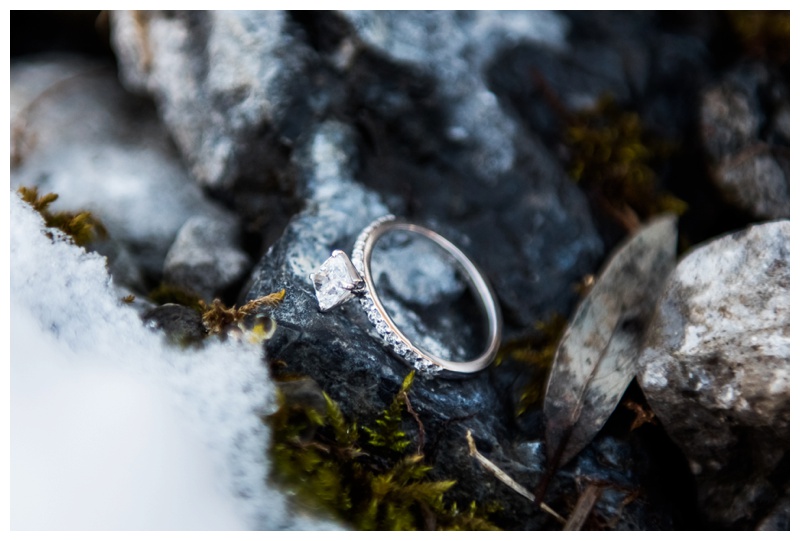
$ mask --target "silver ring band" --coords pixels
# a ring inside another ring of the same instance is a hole
[[[483,275],[466,255],[452,243],[440,235],[424,227],[387,215],[372,222],[358,235],[350,261],[344,252],[337,250],[310,277],[314,286],[321,312],[327,311],[357,296],[369,319],[375,327],[383,342],[399,357],[423,374],[430,375],[445,371],[458,374],[466,374],[478,372],[490,364],[498,351],[500,343],[501,316],[497,299]],[[481,354],[473,359],[461,362],[440,358],[415,346],[407,336],[395,325],[378,296],[372,276],[370,263],[373,249],[381,235],[393,230],[401,230],[417,233],[435,243],[451,256],[460,267],[468,281],[471,289],[482,305],[488,332],[487,344]]]

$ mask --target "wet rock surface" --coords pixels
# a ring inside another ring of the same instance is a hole
[[[670,277],[641,356],[639,382],[653,410],[686,455],[698,484],[699,508],[712,524],[725,528],[753,528],[788,487],[783,471],[788,468],[789,434],[789,221],[758,225],[711,242],[686,256]]]

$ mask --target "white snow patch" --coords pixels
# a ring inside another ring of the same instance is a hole
[[[16,529],[132,529],[136,530],[275,529],[333,529],[337,525],[291,514],[284,495],[264,482],[270,470],[266,453],[270,433],[259,416],[274,410],[274,390],[257,346],[240,343],[213,343],[200,350],[181,350],[168,345],[159,335],[145,328],[132,308],[123,303],[106,270],[105,259],[61,240],[50,241],[44,234],[41,218],[12,194],[10,247],[11,293],[11,528]]]

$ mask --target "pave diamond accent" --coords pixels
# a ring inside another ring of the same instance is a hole
[[[324,312],[336,307],[351,299],[356,293],[363,289],[363,280],[345,253],[338,250],[333,252],[332,256],[325,261],[310,277],[314,287],[320,310]]]
[[[392,330],[389,327],[382,318],[375,305],[373,300],[368,294],[359,298],[359,301],[365,311],[368,318],[375,328],[385,346],[394,351],[394,353],[411,365],[423,376],[431,376],[442,370],[442,367],[433,363],[422,356],[408,343]]]

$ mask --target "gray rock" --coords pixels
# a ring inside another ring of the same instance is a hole
[[[759,122],[757,115],[757,105],[750,100],[747,94],[734,88],[721,86],[712,88],[703,94],[701,108],[701,130],[706,150],[715,161],[720,161],[725,157],[737,153],[756,140],[758,134]]]
[[[281,12],[204,12],[150,13],[116,12],[111,16],[113,43],[120,61],[120,77],[130,88],[149,93],[156,100],[163,118],[199,180],[211,189],[224,193],[244,218],[245,224],[274,239],[300,204],[292,197],[303,189],[290,156],[299,138],[323,118],[346,118],[366,128],[388,129],[399,141],[384,142],[382,148],[401,146],[429,159],[434,157],[461,176],[477,177],[490,189],[504,182],[500,177],[514,168],[528,142],[515,121],[501,108],[494,93],[488,89],[482,75],[502,50],[519,43],[543,43],[558,48],[567,29],[562,17],[546,12],[438,12],[288,14]]]
[[[104,223],[114,244],[97,245],[97,249],[107,253],[112,263],[119,259],[127,266],[132,257],[145,274],[156,277],[160,275],[165,255],[180,228],[191,215],[226,216],[227,212],[205,199],[200,189],[186,172],[166,133],[150,105],[126,93],[117,80],[111,67],[75,57],[51,57],[29,58],[13,64],[11,74],[12,132],[13,135],[11,186],[38,186],[40,193],[55,192],[60,198],[50,207],[54,210],[90,210]],[[135,287],[141,283],[139,270],[126,270],[115,275]]]
[[[150,92],[156,97],[181,149],[188,156],[196,176],[209,186],[230,187],[244,176],[266,169],[276,157],[274,148],[254,149],[279,140],[294,141],[298,135],[298,117],[323,109],[328,92],[322,91],[314,98],[308,90],[317,84],[310,80],[308,65],[316,61],[311,46],[299,37],[297,25],[285,12],[247,12],[153,13],[115,12],[112,17],[113,41],[121,63],[121,74],[127,85]],[[480,77],[486,63],[499,49],[524,40],[560,45],[566,28],[563,19],[549,12],[379,12],[357,11],[338,14],[347,24],[347,38],[339,43],[332,60],[339,69],[348,69],[358,49],[366,49],[398,64],[409,66],[424,77],[434,79],[440,100],[448,106],[445,131],[454,141],[468,140],[472,148],[473,166],[489,180],[514,165],[514,148],[507,143],[516,130],[511,119],[502,112],[493,93],[488,90]],[[408,109],[408,97],[391,93],[377,96],[386,116]]]
[[[550,13],[408,12],[393,14],[359,12],[300,16],[281,13],[151,13],[145,16],[121,11],[113,16],[114,44],[120,58],[122,78],[132,87],[152,93],[167,124],[198,178],[207,186],[220,191],[236,207],[246,228],[255,227],[267,238],[278,238],[292,210],[307,206],[309,188],[296,156],[323,117],[343,118],[365,134],[355,159],[363,166],[353,176],[385,196],[397,214],[459,223],[459,229],[479,247],[473,253],[494,281],[510,322],[524,328],[547,311],[567,311],[574,296],[551,286],[554,280],[576,282],[595,267],[602,249],[579,191],[568,183],[558,163],[503,110],[481,76],[504,49],[519,43],[539,43],[559,48],[565,31],[564,20]],[[289,193],[290,204],[275,205],[276,193]],[[509,272],[507,263],[510,259],[521,263]]]
[[[639,383],[655,413],[689,460],[698,484],[699,508],[712,525],[725,528],[752,528],[782,491],[781,463],[789,457],[789,221],[761,224],[721,238],[697,249],[684,258],[669,278],[639,361]]]
[[[740,208],[747,209],[754,217],[762,219],[788,218],[790,213],[789,184],[787,174],[765,144],[750,148],[734,156],[723,159],[719,164],[712,177],[729,202]]]
[[[230,218],[220,218],[200,215],[188,219],[178,233],[165,258],[163,276],[164,282],[181,287],[197,294],[208,302],[242,278],[250,266],[249,258],[239,247],[237,220]]]
[[[280,193],[293,191],[294,176],[288,165],[288,154],[295,138],[307,127],[313,113],[325,105],[327,92],[310,79],[311,48],[294,35],[296,29],[287,13],[280,11],[241,11],[143,12],[116,11],[111,13],[112,42],[117,54],[120,78],[129,89],[150,94],[156,101],[162,118],[191,169],[193,176],[204,186],[226,195],[249,221],[279,220],[278,230],[285,225],[285,219],[264,217],[264,208],[279,209]]]
[[[702,93],[700,111],[701,139],[708,157],[712,180],[728,202],[758,219],[789,218],[788,147],[789,143],[788,98],[779,77],[772,74],[763,65],[743,64],[724,75],[722,81]]]

